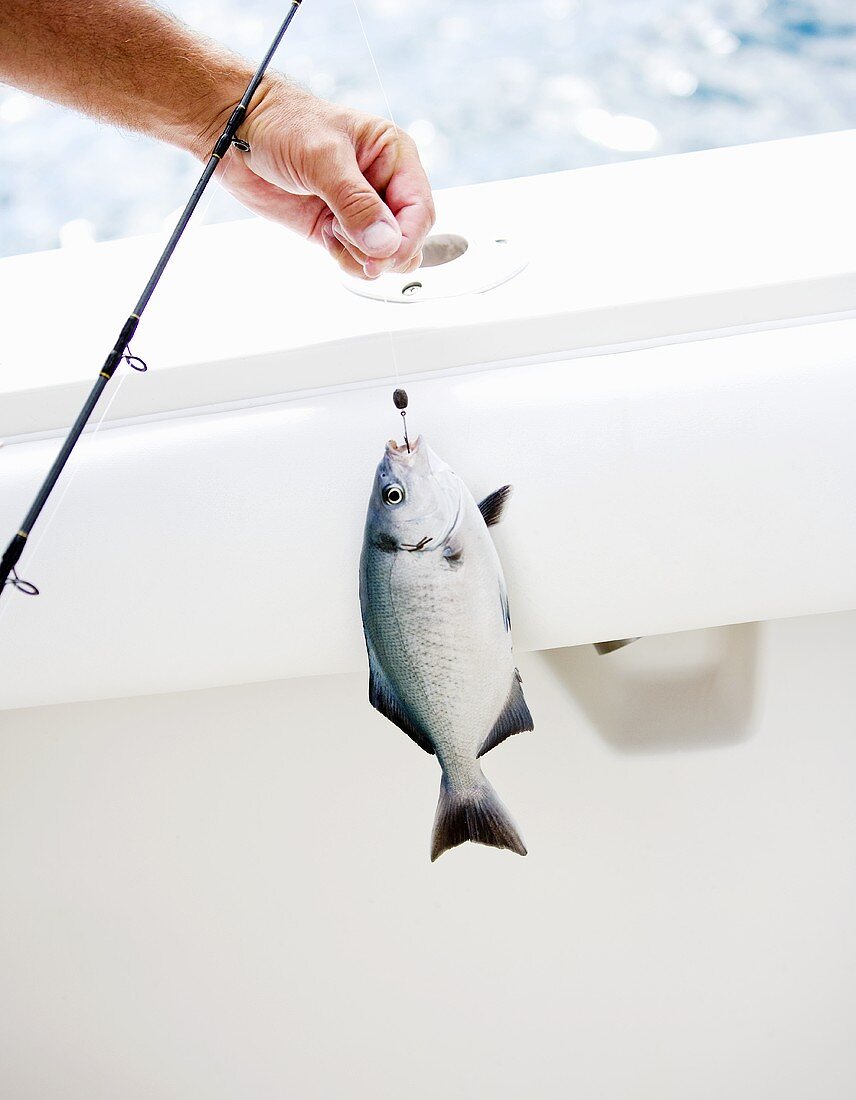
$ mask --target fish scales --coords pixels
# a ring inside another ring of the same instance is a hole
[[[390,633],[397,643],[384,654],[400,692],[410,698],[412,709],[431,739],[443,768],[467,778],[476,773],[475,755],[506,699],[508,684],[491,672],[497,667],[504,673],[510,648],[506,633],[494,629],[501,620],[501,608],[496,587],[492,591],[478,559],[473,560],[474,570],[450,572],[438,554],[396,554],[391,562],[389,608],[398,628]],[[406,680],[410,676],[413,682],[409,695]]]

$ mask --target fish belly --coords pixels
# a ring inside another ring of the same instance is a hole
[[[365,577],[370,612],[366,623],[377,658],[402,701],[431,741],[449,781],[460,788],[469,785],[480,772],[475,755],[496,720],[507,697],[513,673],[510,639],[502,622],[498,580],[492,561],[472,557],[462,569],[451,569],[439,552],[395,553],[372,551]]]

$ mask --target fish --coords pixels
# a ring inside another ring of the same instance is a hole
[[[504,575],[489,529],[500,520],[512,490],[505,484],[478,504],[464,483],[421,437],[405,447],[390,439],[377,469],[367,511],[360,565],[360,604],[369,665],[369,699],[372,705],[439,762],[442,776],[429,853],[432,862],[446,851],[468,841],[527,854],[518,826],[482,771],[480,758],[512,735],[535,729],[513,656],[509,603]]]

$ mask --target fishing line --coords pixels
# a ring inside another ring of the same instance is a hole
[[[123,361],[137,371],[147,370],[145,362],[133,353],[130,345],[142,316],[175,250],[215,173],[223,180],[224,160],[234,144],[243,151],[249,151],[247,143],[235,135],[244,120],[252,99],[302,0],[292,0],[287,13],[238,104],[234,109],[169,237],[134,309],[128,317],[84,404],[66,437],[28,513],[0,559],[0,598],[9,586],[24,594],[39,595],[37,586],[19,576],[17,566],[28,543],[33,527],[39,519],[89,423],[104,390]],[[401,132],[393,113],[365,27],[357,0],[352,0],[359,26],[396,136]],[[55,506],[36,543],[32,546],[33,554],[40,547],[63,503],[77,472],[73,467]],[[127,374],[123,374],[118,381],[109,401],[89,435],[97,434]],[[385,325],[389,340],[395,382],[401,379],[392,329]],[[394,400],[404,419],[406,413],[407,397],[403,390],[397,389]],[[405,420],[405,438],[409,449]]]
[[[364,42],[376,76],[377,81],[386,109],[387,115],[393,126],[396,134],[396,138],[400,137],[401,132],[391,106],[365,27],[357,0],[352,0],[353,6]],[[392,362],[397,390],[399,393],[400,373],[392,329],[385,325],[385,330],[389,339]],[[402,409],[402,417],[405,418],[406,401],[404,409],[396,403],[396,407]],[[405,421],[405,434],[406,432],[406,419]]]
[[[146,370],[146,364],[132,353],[130,346],[144,312],[156,288],[207,188],[234,144],[246,152],[250,148],[245,141],[236,138],[237,130],[244,120],[251,102],[302,1],[291,0],[287,12],[238,103],[233,110],[205,165],[201,174],[175,225],[139,298],[124,324],[112,349],[105,360],[98,377],[65,439],[22,524],[0,558],[0,599],[8,586],[24,594],[38,595],[38,588],[18,575],[17,566],[32,532],[66,467],[78,442],[86,429],[104,390],[123,360],[133,369]],[[96,433],[106,414],[106,409],[95,428]],[[69,489],[66,483],[60,503]],[[57,515],[58,505],[52,513]]]

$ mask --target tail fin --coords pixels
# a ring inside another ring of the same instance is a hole
[[[443,775],[433,830],[431,856],[432,863],[444,852],[467,841],[511,850],[525,857],[527,850],[508,811],[485,776],[479,772],[477,780],[463,791],[454,790]]]

